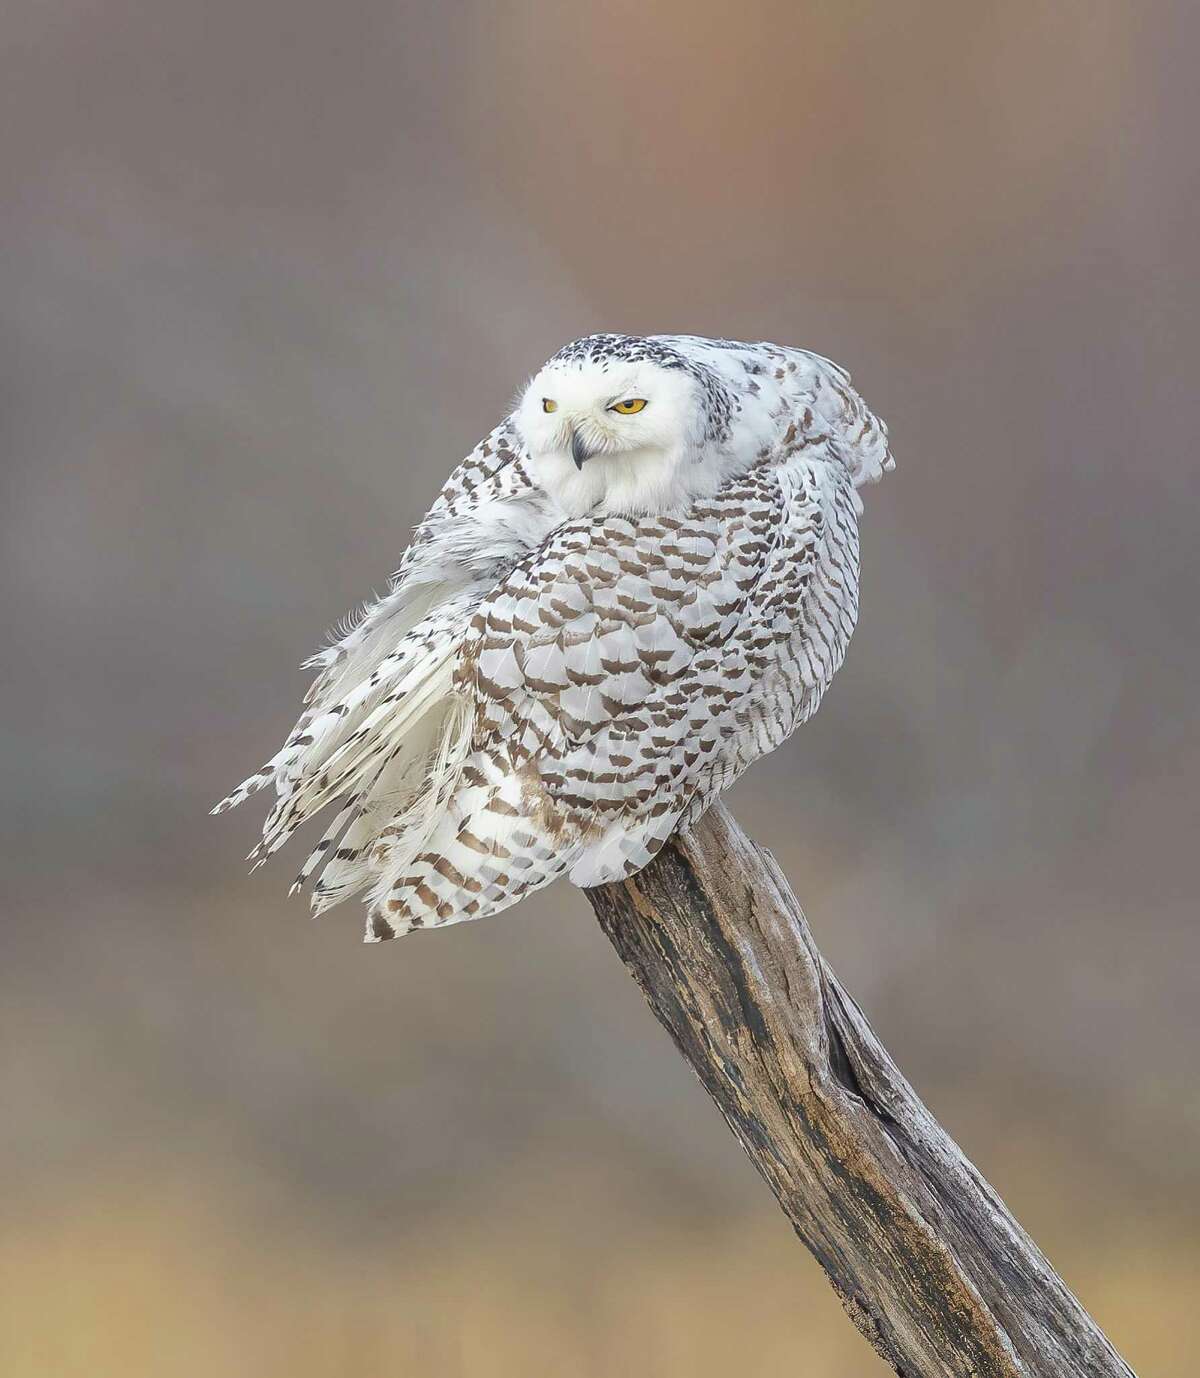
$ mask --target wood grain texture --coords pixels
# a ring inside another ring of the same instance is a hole
[[[793,893],[769,853],[753,844],[719,803],[693,829],[679,833],[647,868],[628,881],[587,891],[602,927],[830,1281],[855,1325],[894,1370],[907,1378],[1130,1378],[1131,1371],[991,1188],[919,1099],[819,952]]]

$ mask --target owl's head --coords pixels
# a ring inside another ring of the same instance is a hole
[[[704,485],[705,454],[727,429],[731,402],[721,382],[709,371],[657,339],[609,334],[586,337],[564,347],[539,370],[521,396],[514,416],[538,483],[570,514],[598,511],[638,513],[666,510],[690,499]]]

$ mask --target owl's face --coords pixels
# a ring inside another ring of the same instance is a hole
[[[594,510],[645,512],[675,505],[680,471],[699,443],[705,426],[698,382],[686,372],[646,359],[631,361],[586,359],[552,360],[529,382],[514,416],[540,485],[571,514]]]
[[[555,454],[569,458],[578,471],[590,462],[642,452],[672,449],[692,438],[697,418],[696,383],[683,371],[670,369],[648,360],[613,364],[586,360],[580,363],[551,361],[532,379],[518,406],[518,425],[530,451],[540,455]]]

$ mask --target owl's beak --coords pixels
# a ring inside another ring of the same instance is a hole
[[[571,435],[571,455],[577,470],[581,471],[584,463],[597,452],[589,449],[577,429],[572,428]]]

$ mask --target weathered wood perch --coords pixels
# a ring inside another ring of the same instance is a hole
[[[768,853],[751,842],[719,804],[693,829],[679,834],[649,867],[629,881],[588,891],[601,926],[638,982],[655,1013],[704,1084],[804,1242],[827,1274],[851,1319],[880,1355],[904,1378],[1131,1378],[1131,1371],[988,1184],[920,1101],[819,952],[787,881]]]

